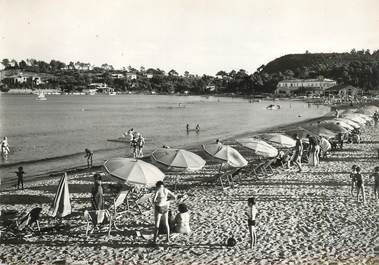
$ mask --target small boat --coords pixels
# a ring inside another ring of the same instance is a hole
[[[265,108],[268,110],[279,110],[280,109],[280,105],[274,105],[272,104],[268,106]]]
[[[43,101],[47,100],[47,99],[43,92],[39,93],[36,99],[36,100]]]

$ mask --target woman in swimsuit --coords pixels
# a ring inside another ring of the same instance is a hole
[[[249,232],[250,236],[250,247],[252,248],[256,245],[257,241],[256,232],[256,217],[258,210],[257,211],[255,199],[254,197],[248,199],[248,212],[247,210]]]
[[[168,214],[170,202],[168,198],[169,196],[173,198],[174,199],[176,199],[176,196],[172,192],[165,188],[163,182],[159,180],[156,184],[156,189],[154,197],[153,202],[155,206],[155,224],[154,243],[155,245],[159,232],[159,230],[160,222],[163,216],[163,218],[165,223],[167,234],[167,241],[169,244],[170,240],[170,231]]]

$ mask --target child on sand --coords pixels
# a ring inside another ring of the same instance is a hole
[[[376,166],[374,169],[374,173],[369,177],[373,177],[374,179],[374,188],[373,186],[374,197],[377,201],[379,197],[379,166]]]
[[[247,212],[248,220],[249,233],[250,237],[250,248],[252,248],[256,245],[257,241],[256,234],[256,216],[258,211],[256,207],[255,197],[252,197],[248,199],[248,208]]]
[[[359,194],[362,193],[363,203],[365,203],[365,195],[364,188],[363,177],[361,173],[360,174],[361,170],[359,166],[357,167],[356,168],[356,172],[355,177],[356,181],[357,197],[357,202],[359,202]]]
[[[351,189],[350,191],[352,196],[353,196],[353,192],[355,187],[356,179],[356,169],[357,165],[353,165],[352,168],[352,170],[349,176],[351,180]]]
[[[18,171],[15,172],[18,178],[17,189],[21,188],[20,187],[21,184],[22,189],[24,189],[23,184],[23,177],[25,172],[23,171],[23,167],[18,167]]]

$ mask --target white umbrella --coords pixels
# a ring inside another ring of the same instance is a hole
[[[107,172],[111,175],[127,184],[136,185],[141,185],[150,187],[155,185],[157,181],[162,181],[165,176],[157,167],[149,163],[145,162],[141,160],[129,158],[115,158],[108,160],[104,163],[104,167]]]
[[[224,145],[219,143],[213,143],[215,144],[210,144],[202,145],[202,149],[209,155],[224,162],[225,162],[232,167],[236,167],[237,168],[246,166],[248,163],[244,157],[236,150],[228,145]]]
[[[334,120],[339,121],[341,121],[347,124],[348,124],[354,128],[358,128],[357,129],[361,127],[359,124],[360,123],[355,122],[352,120],[345,118],[338,118]]]
[[[322,121],[321,124],[328,124],[328,123],[337,125],[342,127],[348,130],[353,130],[354,128],[354,127],[343,121],[339,120],[332,119],[334,120],[330,120]]]
[[[279,145],[284,147],[291,148],[295,146],[296,145],[296,141],[292,138],[288,136],[281,134],[275,133],[271,133],[273,134],[264,134],[262,137],[266,140],[270,142],[275,143]]]
[[[241,144],[241,145],[254,151],[255,154],[265,157],[276,157],[278,153],[278,150],[274,147],[262,140],[257,139],[253,138],[243,138],[241,139],[237,139],[237,142]]]
[[[347,114],[342,117],[348,119],[349,119],[360,124],[360,125],[364,125],[366,124],[366,120],[364,119],[363,119],[357,115],[353,114]]]
[[[71,206],[70,201],[68,184],[67,177],[67,173],[64,173],[63,177],[60,179],[51,209],[52,213],[52,217],[64,217],[70,214],[71,214]]]
[[[182,149],[160,148],[152,152],[151,159],[155,162],[165,165],[169,169],[176,169],[192,171],[201,170],[199,169],[203,168],[206,162],[201,157],[194,153]]]

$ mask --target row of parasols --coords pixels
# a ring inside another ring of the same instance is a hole
[[[165,176],[161,170],[190,171],[197,171],[201,169],[205,166],[206,162],[203,158],[196,154],[187,150],[170,148],[159,148],[153,152],[151,156],[152,164],[139,159],[123,158],[115,158],[108,160],[104,163],[105,170],[112,176],[129,185],[135,185],[151,187],[155,185],[157,181],[163,180]],[[377,106],[368,106],[355,111],[349,110],[344,112],[341,117],[328,119],[320,122],[316,125],[311,125],[290,129],[283,133],[266,133],[254,138],[252,137],[237,139],[238,143],[252,151],[255,155],[265,157],[276,157],[278,154],[278,148],[291,148],[295,146],[296,141],[288,135],[297,134],[302,140],[308,135],[320,136],[329,139],[334,138],[338,134],[343,134],[348,133],[363,126],[368,123],[372,122],[371,116],[379,110]],[[210,158],[218,160],[223,165],[227,165],[234,168],[239,168],[247,166],[248,162],[237,150],[230,146],[220,143],[202,144],[202,149]]]

